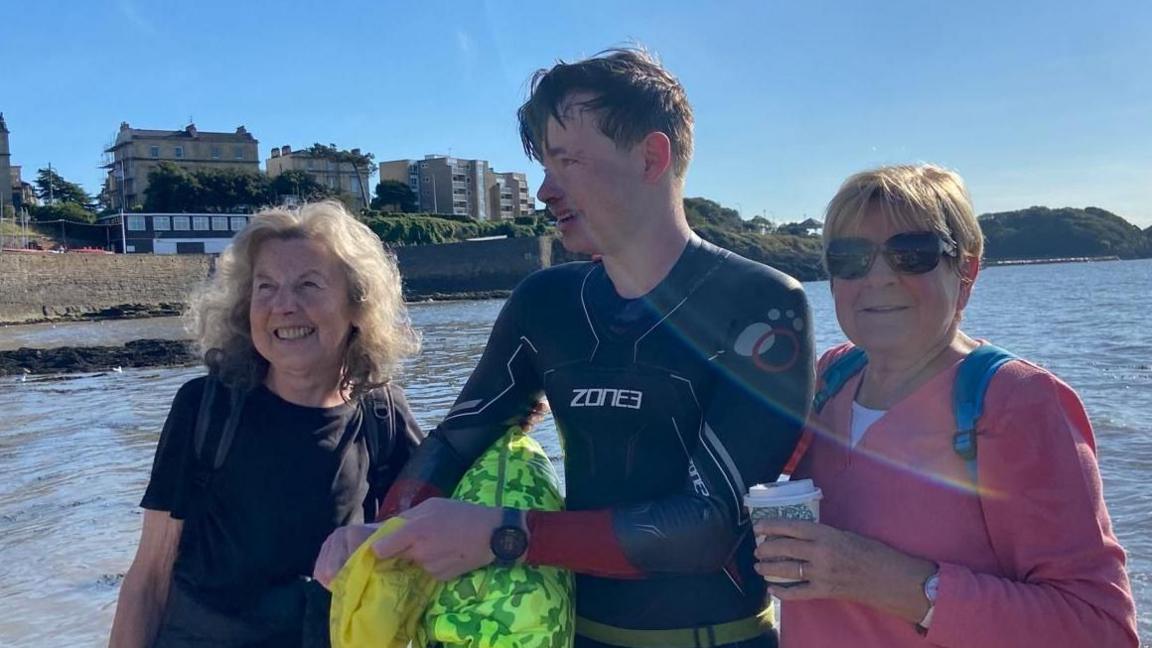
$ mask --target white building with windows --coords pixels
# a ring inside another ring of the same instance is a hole
[[[123,226],[115,247],[117,252],[165,254],[219,254],[229,245],[234,234],[247,226],[250,216],[243,214],[193,214],[125,213]],[[116,214],[100,219],[101,223],[120,227],[120,215]]]

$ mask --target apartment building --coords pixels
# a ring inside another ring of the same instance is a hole
[[[493,171],[487,161],[462,159],[432,154],[421,160],[396,160],[379,163],[380,181],[391,180],[407,183],[416,197],[418,210],[422,212],[466,216],[479,220],[503,220],[533,214],[535,205],[530,195],[525,174],[516,172],[504,173]]]
[[[108,169],[105,188],[112,207],[128,209],[143,204],[148,183],[148,174],[162,162],[170,162],[190,171],[202,169],[230,169],[259,172],[258,140],[241,125],[233,132],[200,131],[193,123],[177,131],[140,129],[133,128],[126,122],[122,122],[113,144],[106,148],[104,168]]]
[[[312,156],[305,150],[293,151],[289,145],[278,147],[271,148],[270,156],[265,162],[266,171],[269,177],[273,178],[287,171],[294,170],[305,171],[315,182],[353,198],[358,208],[365,208],[363,197],[366,193],[370,197],[368,168],[357,169],[349,162],[336,162]],[[351,149],[352,154],[360,154],[360,149]]]

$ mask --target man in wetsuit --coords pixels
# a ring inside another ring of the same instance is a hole
[[[403,512],[409,524],[374,547],[381,556],[403,556],[443,580],[494,562],[561,566],[577,573],[577,646],[773,646],[776,634],[755,620],[765,603],[764,581],[752,570],[754,542],[741,498],[752,484],[775,481],[794,449],[812,394],[812,336],[808,306],[800,284],[788,276],[700,240],[688,227],[683,206],[683,183],[692,148],[692,113],[680,83],[644,51],[614,50],[583,61],[539,71],[519,116],[525,150],[545,166],[545,178],[537,196],[549,207],[566,249],[599,257],[595,262],[565,264],[536,272],[516,289],[498,318],[481,361],[446,418],[417,451],[389,495],[385,512]],[[521,513],[447,501],[461,475],[509,426],[530,416],[546,395],[565,450],[566,511]],[[317,577],[325,582],[370,530],[349,528],[330,537],[317,566]]]

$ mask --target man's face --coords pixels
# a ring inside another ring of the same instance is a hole
[[[583,104],[594,97],[586,93],[573,93],[561,104],[562,124],[551,118],[547,125],[547,145],[544,151],[545,178],[537,194],[538,199],[545,203],[557,223],[564,247],[570,251],[588,254],[612,254],[636,227],[632,208],[643,180],[645,164],[641,145],[625,150],[620,148],[599,129],[595,113],[584,108]]]

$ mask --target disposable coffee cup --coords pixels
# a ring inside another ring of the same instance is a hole
[[[754,485],[743,499],[753,524],[762,520],[801,520],[819,522],[819,503],[822,498],[822,493],[810,479]],[[794,579],[766,577],[769,582],[781,584],[794,584],[802,581]],[[759,545],[765,539],[757,535],[756,541]]]

